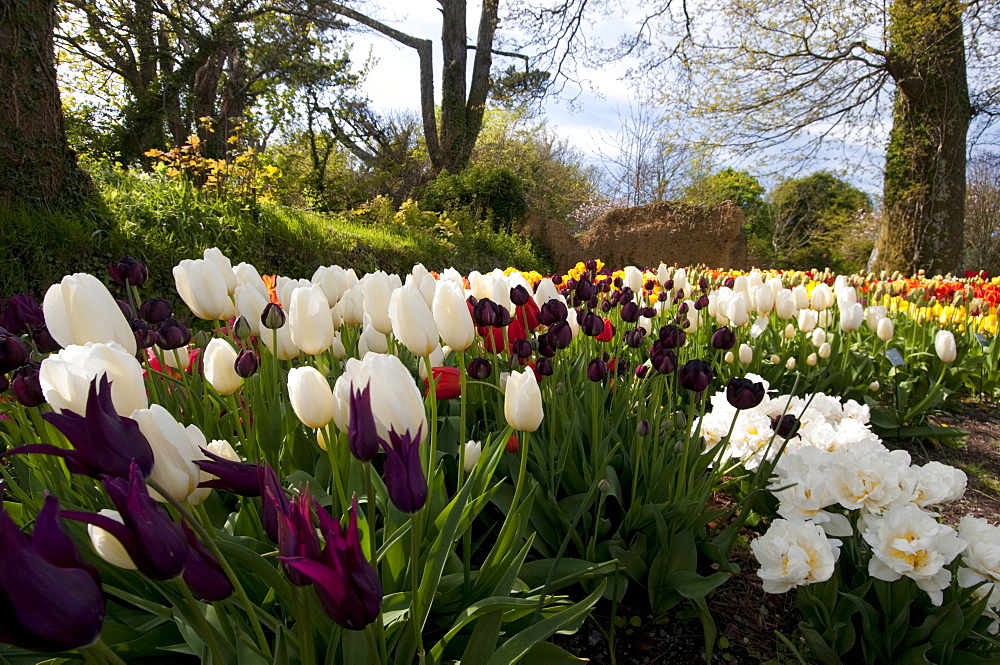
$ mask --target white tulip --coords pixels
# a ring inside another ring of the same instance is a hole
[[[93,379],[106,374],[111,383],[111,396],[116,411],[119,415],[127,416],[137,409],[148,408],[148,401],[141,366],[134,356],[114,342],[106,344],[87,343],[81,346],[71,345],[43,359],[38,376],[46,401],[55,412],[67,410],[81,415],[85,414],[90,385]]]
[[[42,307],[46,325],[54,340],[62,347],[92,343],[117,343],[131,355],[135,355],[137,348],[135,337],[129,324],[114,298],[105,286],[95,276],[85,273],[77,273],[64,277],[60,282],[49,287],[44,297]]]
[[[792,291],[782,289],[775,295],[775,310],[779,318],[783,320],[788,320],[796,316],[799,309],[796,305],[795,298]]]
[[[194,461],[206,458],[200,449],[208,444],[205,435],[194,424],[184,427],[162,406],[154,404],[148,409],[141,409],[132,413],[130,417],[137,422],[140,430],[151,446],[155,458],[150,480],[162,487],[175,501],[197,504],[205,499],[211,490],[199,490],[197,486],[201,479],[201,471]],[[166,503],[166,499],[151,487],[150,494],[155,500]]]
[[[327,298],[327,303],[329,307],[335,306],[349,286],[349,279],[344,269],[337,265],[331,266],[320,266],[314,273],[311,279],[311,282],[320,286]]]
[[[739,359],[742,365],[746,365],[750,364],[753,360],[754,355],[753,350],[748,344],[742,343],[739,348]]]
[[[372,326],[382,334],[388,334],[392,332],[392,323],[389,316],[389,302],[394,290],[393,281],[388,274],[382,271],[366,274],[361,283],[361,288],[363,295],[364,312],[370,320]]]
[[[953,333],[948,330],[940,330],[936,333],[935,340],[935,350],[939,358],[946,363],[951,363],[957,358],[957,351],[955,339]]]
[[[334,418],[334,400],[332,390],[326,378],[315,367],[308,366],[293,368],[289,370],[287,383],[290,403],[294,412],[301,422],[307,426],[316,429],[324,427]]]
[[[410,276],[406,277],[408,282],[412,279],[429,309],[432,305],[433,299],[436,291],[437,281],[422,264],[416,264],[413,268]]]
[[[631,289],[635,294],[642,294],[643,285],[644,281],[642,271],[634,266],[626,266],[624,269],[624,285]]]
[[[471,440],[465,444],[465,450],[464,471],[469,474],[475,467],[482,453],[482,443]]]
[[[520,372],[512,371],[505,385],[504,414],[508,424],[513,428],[519,431],[533,432],[537,430],[543,418],[543,413],[541,395],[534,373],[530,367]]]
[[[223,254],[218,248],[213,247],[205,249],[203,255],[204,260],[208,261],[217,267],[226,284],[227,293],[232,296],[238,283],[238,279],[233,269],[230,259]]]
[[[859,303],[855,302],[845,308],[841,308],[840,329],[847,332],[859,330],[864,320],[864,307]]]
[[[195,316],[207,320],[224,320],[235,314],[235,305],[229,295],[226,277],[212,261],[201,259],[192,260],[185,259],[172,269],[176,288],[179,295]]]
[[[408,432],[412,436],[420,431],[421,441],[426,440],[429,430],[421,392],[407,369],[395,355],[367,354],[361,361],[350,357],[345,366],[345,371],[337,380],[334,387],[334,421],[340,431],[348,431],[350,390],[361,390],[370,385],[371,404],[378,434],[383,440],[388,441],[390,430],[400,434]],[[391,394],[392,399],[379,398]]]
[[[92,524],[87,524],[87,531],[95,551],[103,560],[119,568],[130,570],[138,570],[125,548],[119,540],[107,531]],[[111,509],[101,509],[98,514],[123,524],[125,523],[119,512]]]
[[[236,373],[235,366],[238,352],[226,341],[219,338],[213,338],[204,350],[204,376],[211,386],[219,393],[223,395],[230,395],[237,391],[242,383],[242,378]]]
[[[888,317],[885,317],[878,321],[876,333],[880,340],[887,342],[892,339],[894,332],[894,325],[892,319]]]
[[[818,312],[811,309],[801,309],[799,312],[798,324],[801,331],[807,333],[812,332],[816,327],[818,323]]]
[[[826,342],[827,336],[825,330],[822,328],[817,328],[811,332],[810,341],[812,345],[816,348],[820,347],[824,343]]]
[[[414,282],[408,281],[406,285],[394,291],[391,296],[388,311],[394,336],[415,355],[421,357],[428,356],[439,344],[438,339],[439,335],[438,328],[430,309]]]
[[[277,329],[272,329],[262,328],[260,338],[271,353],[281,360],[291,360],[299,356],[300,350],[293,342],[291,336],[291,330],[290,326],[286,324]]]
[[[293,344],[306,354],[317,355],[327,350],[332,343],[335,331],[326,293],[320,285],[314,284],[309,287],[300,287],[292,291],[288,305],[288,317],[287,324],[290,329],[290,338]]]
[[[442,340],[454,350],[463,351],[471,346],[475,339],[475,328],[463,291],[452,281],[442,280],[438,282],[433,302],[433,315]]]

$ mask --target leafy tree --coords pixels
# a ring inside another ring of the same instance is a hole
[[[74,81],[90,94],[95,72],[114,79],[111,105],[118,108],[116,151],[122,163],[138,162],[147,149],[181,144],[196,130],[210,157],[225,157],[229,136],[251,116],[255,105],[266,100],[266,115],[274,124],[274,116],[288,108],[287,91],[309,86],[351,86],[356,80],[347,70],[347,58],[337,46],[335,29],[340,25],[323,0],[251,0],[236,3],[220,0],[64,0],[65,20],[57,40],[67,57],[84,70]],[[262,125],[263,135],[274,130]]]
[[[992,153],[978,156],[969,163],[966,205],[965,267],[974,270],[985,270],[992,274],[1000,273],[1000,155]]]
[[[767,196],[774,223],[773,244],[777,261],[781,266],[794,269],[804,269],[829,267],[841,272],[850,272],[862,269],[871,249],[873,239],[859,232],[859,223],[864,224],[866,214],[872,211],[872,203],[869,195],[824,170],[805,177],[783,181]],[[862,243],[855,242],[860,236]]]
[[[809,0],[708,0],[685,3],[671,17],[669,3],[657,3],[650,12],[675,37],[662,47],[652,47],[646,30],[632,44],[646,49],[650,68],[672,59],[686,75],[684,84],[663,87],[682,114],[708,119],[718,143],[736,149],[772,147],[797,138],[795,149],[800,155],[832,138],[884,146],[884,128],[889,128],[884,181],[884,206],[875,267],[911,271],[921,268],[940,273],[957,268],[961,258],[967,140],[972,118],[988,123],[997,110],[996,42],[998,5],[994,2],[951,0],[830,1],[819,5]]]
[[[0,82],[0,164],[0,206],[22,206],[72,209],[98,197],[96,189],[88,176],[78,166],[75,154],[70,149],[67,142],[54,61],[53,31],[55,20],[55,0],[17,0],[0,3]]]

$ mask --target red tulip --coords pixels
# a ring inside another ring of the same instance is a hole
[[[435,395],[438,400],[445,400],[457,398],[461,395],[461,391],[460,374],[457,368],[448,366],[432,367],[432,373],[435,380]],[[426,378],[424,384],[429,387]]]

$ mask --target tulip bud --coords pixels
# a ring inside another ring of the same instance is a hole
[[[244,341],[252,335],[252,329],[247,318],[241,315],[236,318],[233,327],[233,332],[236,339]]]
[[[333,418],[334,407],[332,390],[326,378],[314,367],[295,367],[289,370],[288,377],[288,385],[289,399],[294,412],[301,422],[308,427],[315,428],[325,427]]]
[[[243,378],[248,378],[256,372],[259,366],[259,360],[255,351],[251,349],[243,349],[236,357],[234,364],[234,368],[237,374]]]
[[[521,372],[510,372],[505,388],[504,414],[509,425],[516,430],[533,432],[537,430],[541,423],[543,415],[541,395],[533,372],[529,369]]]
[[[823,342],[818,349],[817,353],[820,359],[828,359],[832,352],[832,348],[829,342]]]
[[[753,360],[754,354],[752,348],[747,344],[744,343],[740,345],[739,352],[739,359],[742,364],[746,365],[750,364]]]
[[[796,365],[796,360],[794,357],[790,357],[785,364],[786,370],[791,371],[795,369]]]
[[[957,351],[956,342],[952,332],[948,330],[940,330],[936,333],[935,340],[935,350],[939,358],[946,363],[951,363],[957,358]]]
[[[637,432],[638,436],[643,437],[647,436],[649,432],[650,428],[650,424],[648,419],[641,419],[637,427]]]
[[[589,380],[593,382],[598,382],[602,381],[606,378],[608,369],[606,363],[600,358],[595,358],[590,361],[587,372]]]
[[[40,367],[39,363],[28,362],[22,365],[14,371],[10,384],[11,390],[15,398],[23,407],[34,407],[38,406],[46,401],[40,381],[39,374]]]
[[[470,474],[475,467],[482,453],[482,444],[476,441],[470,440],[465,445],[464,471]]]
[[[191,341],[192,335],[191,330],[175,319],[169,318],[159,324],[156,330],[156,340],[157,344],[161,349],[168,350],[178,349],[185,346]]]
[[[826,334],[824,328],[817,328],[811,332],[810,341],[812,345],[816,348],[820,347],[824,343],[826,342]]]
[[[806,364],[811,367],[816,365],[818,361],[817,355],[815,352],[808,355],[806,360]]]
[[[772,364],[776,365],[780,363],[781,361],[780,357],[776,354],[772,354],[769,359]]]
[[[241,384],[241,376],[237,371],[237,366],[239,359],[237,353],[229,343],[222,339],[217,338],[211,340],[206,347],[203,355],[204,363],[204,376],[211,386],[221,395],[230,395],[237,391]]]
[[[786,326],[783,332],[784,339],[794,339],[796,332],[796,330],[793,324],[789,323]]]
[[[876,333],[880,340],[887,342],[892,339],[894,332],[894,325],[892,319],[888,317],[881,318],[877,325]]]
[[[877,392],[880,388],[880,384],[877,380],[872,382],[869,385],[869,390],[873,392]]]
[[[270,330],[278,329],[284,326],[286,319],[285,313],[280,305],[276,303],[269,302],[264,308],[261,314],[261,324],[266,328]]]
[[[146,265],[129,256],[121,257],[118,262],[110,262],[108,265],[109,272],[114,282],[121,286],[128,284],[134,286],[138,286],[144,283],[148,278],[148,270]]]
[[[0,327],[0,374],[4,374],[19,367],[28,360],[30,353],[28,346],[16,335],[8,333]]]

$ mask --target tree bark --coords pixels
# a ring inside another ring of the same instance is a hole
[[[0,5],[0,96],[0,205],[26,205],[31,207],[73,209],[100,196],[89,176],[78,166],[75,153],[68,147],[54,60],[53,32],[55,24],[55,0],[7,0]]]
[[[963,245],[967,135],[972,113],[966,74],[966,60],[962,21],[964,4],[956,0],[896,0],[890,11],[890,37],[893,45],[888,58],[889,71],[896,84],[893,124],[888,141],[884,182],[884,210],[873,268],[910,274],[922,269],[933,275],[960,269]]]

